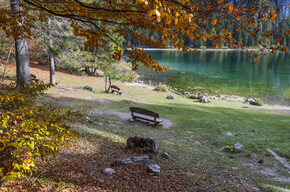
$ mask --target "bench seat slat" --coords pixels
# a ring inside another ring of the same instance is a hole
[[[155,122],[153,117],[142,115],[139,114],[137,115],[134,114],[132,118],[135,119],[133,118],[137,118],[149,121],[154,122]],[[156,123],[160,123],[163,121],[161,120],[156,119]]]

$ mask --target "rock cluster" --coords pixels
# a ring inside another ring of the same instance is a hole
[[[160,173],[161,168],[160,167],[160,166],[156,164],[152,165],[150,163],[149,157],[147,156],[137,156],[139,157],[134,157],[122,159],[119,159],[115,160],[114,164],[117,165],[140,165],[147,166],[149,172],[154,173]]]
[[[127,139],[127,148],[136,150],[140,150],[144,152],[154,153],[156,152],[158,147],[155,138],[151,137],[134,136]],[[139,156],[135,157],[131,157],[123,159],[119,159],[115,160],[114,165],[140,165],[147,166],[148,170],[148,172],[155,173],[160,173],[160,171],[161,169],[159,165],[155,164],[151,165],[150,162],[149,157],[147,156]]]

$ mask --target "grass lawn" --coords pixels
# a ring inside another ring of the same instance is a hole
[[[27,190],[46,191],[44,190],[61,191],[65,190],[72,191],[191,191],[196,191],[200,189],[214,189],[218,191],[290,191],[290,170],[288,170],[266,150],[269,148],[290,162],[290,110],[271,107],[267,106],[257,107],[236,102],[222,101],[215,101],[205,104],[175,94],[173,101],[165,98],[170,93],[158,92],[142,86],[134,86],[119,82],[114,82],[123,92],[122,96],[104,93],[104,78],[78,76],[62,72],[57,72],[56,77],[59,84],[47,91],[45,95],[39,99],[39,102],[48,102],[59,107],[78,109],[83,108],[84,112],[96,122],[102,123],[102,126],[91,123],[82,118],[74,126],[80,137],[69,147],[65,148],[54,158],[50,160],[51,163],[39,161],[37,167],[39,171],[36,175],[4,184],[4,188],[16,191]],[[136,135],[148,136],[156,138],[158,145],[158,154],[150,155],[152,163],[161,165],[161,175],[150,175],[144,167],[128,166],[111,166],[115,159],[143,155],[143,153],[126,149],[126,138]],[[130,122],[123,118],[129,116],[129,106],[137,106],[158,112],[162,118],[168,119],[174,123],[171,127],[165,128],[161,126],[153,127],[143,124]],[[32,68],[32,72],[46,81],[49,75],[46,69]],[[110,166],[117,172],[111,176],[103,175],[102,170]],[[243,148],[236,152],[231,152],[235,143],[243,144]],[[94,91],[90,92],[81,88],[87,85],[92,86]],[[171,160],[161,157],[163,152],[171,154]]]

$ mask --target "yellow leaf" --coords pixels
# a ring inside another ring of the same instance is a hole
[[[159,17],[160,16],[160,12],[156,9],[152,9],[154,10],[150,10],[148,13],[149,16],[155,15]]]
[[[175,20],[175,24],[176,26],[178,22],[178,18],[176,16]]]

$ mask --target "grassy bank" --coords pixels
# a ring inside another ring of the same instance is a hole
[[[193,94],[198,94],[213,95],[218,96],[222,94],[233,95],[245,97],[250,98],[259,98],[265,101],[265,103],[272,105],[277,105],[275,104],[290,106],[290,99],[289,89],[275,89],[272,87],[268,87],[264,84],[252,83],[248,81],[241,82],[239,81],[231,80],[220,78],[212,78],[201,76],[196,74],[188,73],[181,74],[180,72],[176,71],[167,71],[163,74],[154,72],[141,66],[137,73],[140,75],[140,79],[146,82],[152,82],[156,86],[159,84],[156,82],[161,82],[165,84],[175,91],[180,93],[187,92]]]
[[[47,102],[59,107],[72,108],[78,109],[83,108],[85,113],[96,122],[102,123],[101,127],[82,118],[74,126],[80,137],[72,146],[61,151],[51,163],[39,162],[38,167],[40,174],[29,178],[25,181],[21,180],[5,185],[10,189],[17,189],[23,187],[25,183],[30,183],[26,188],[39,190],[50,189],[54,191],[69,190],[82,191],[91,189],[97,191],[111,190],[116,191],[196,191],[200,189],[214,189],[218,191],[286,191],[290,189],[289,184],[281,180],[289,178],[289,171],[278,162],[267,150],[268,147],[280,156],[290,160],[289,110],[276,109],[268,106],[257,107],[235,102],[221,101],[213,101],[207,105],[172,93],[158,92],[142,86],[130,85],[119,82],[113,83],[121,88],[123,96],[104,93],[104,78],[75,76],[64,72],[57,72],[56,77],[59,82],[58,86],[49,90],[38,102]],[[152,156],[151,162],[160,165],[162,169],[160,175],[150,175],[141,166],[138,172],[134,166],[124,167],[113,167],[116,172],[113,176],[107,176],[101,173],[103,169],[110,166],[114,159],[143,155],[143,153],[126,150],[126,138],[135,135],[150,136],[156,138],[159,148],[158,153]],[[132,123],[121,117],[129,115],[129,106],[137,106],[158,112],[161,117],[172,121],[173,125],[167,129],[161,126],[151,127],[146,124]],[[34,74],[47,80],[48,74],[46,70],[32,69]],[[244,146],[239,152],[228,152],[236,142]],[[161,156],[164,151],[171,155],[172,160],[165,159]],[[90,92],[81,88],[87,85],[93,87],[94,91]],[[167,94],[172,94],[175,98],[171,100],[166,99]]]

